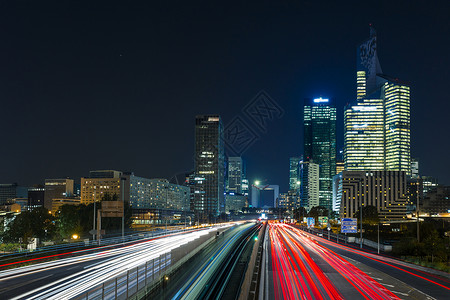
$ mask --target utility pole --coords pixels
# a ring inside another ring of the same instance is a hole
[[[168,199],[168,186],[165,187],[166,193],[166,206],[165,204],[166,208],[165,206],[166,211],[165,218],[165,230],[167,233],[167,220],[168,216],[167,215]]]
[[[124,185],[125,187],[124,181],[127,179],[123,177],[121,177],[121,195],[123,204],[122,217],[122,244],[124,241],[124,218],[125,210],[124,193]]]
[[[379,220],[377,225],[378,237],[378,246],[377,244],[378,248],[377,246],[378,250],[378,255],[380,252],[380,238],[379,223],[380,225]]]
[[[96,194],[94,191],[93,197],[94,195],[93,199],[94,203],[93,220],[93,241],[95,241],[95,239],[96,233],[95,235],[96,227]]]
[[[417,203],[416,206],[416,210],[417,228],[417,241],[418,243],[420,242],[420,238],[419,221],[419,185],[420,187],[419,182],[418,180],[416,187],[416,199]]]
[[[362,199],[361,199],[360,216],[360,248],[362,249],[363,242],[362,238],[363,234],[363,229],[362,225],[363,219],[362,207],[363,207]]]

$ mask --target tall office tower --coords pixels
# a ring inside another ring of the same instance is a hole
[[[320,184],[319,177],[320,171],[319,165],[310,161],[299,161],[299,170],[300,186],[299,190],[300,196],[300,206],[305,208],[308,212],[313,206],[319,206],[320,201],[319,199],[320,193],[319,188]]]
[[[378,58],[377,51],[377,36],[374,27],[370,26],[370,37],[361,44],[359,46],[357,49],[357,95],[357,99],[363,99],[377,91],[384,82],[385,81],[378,77],[379,74],[383,74]]]
[[[410,140],[410,87],[394,79],[390,79],[386,76],[382,77],[388,80],[383,86],[383,91],[385,106],[385,133],[386,155],[386,169],[396,171],[405,171],[409,176],[411,173]]]
[[[385,170],[384,122],[383,99],[363,99],[352,105],[347,105],[344,112],[344,151],[345,169],[353,171],[376,170]]]
[[[194,196],[194,202],[191,206],[199,219],[203,221],[213,221],[216,216],[225,211],[224,184],[225,174],[225,169],[223,135],[223,126],[219,115],[197,115],[195,125],[195,164],[194,169],[196,177],[201,177],[205,180],[200,180],[196,181],[196,192]]]
[[[319,205],[324,207],[331,211],[332,205],[332,180],[336,170],[336,108],[330,105],[328,99],[318,98],[313,100],[312,105],[304,105],[304,160],[313,160],[316,164],[320,165],[319,174]]]
[[[227,191],[230,192],[239,193],[237,194],[242,194],[242,190],[243,168],[243,162],[241,157],[229,157],[228,160],[228,180]]]
[[[45,186],[44,203],[44,207],[50,211],[52,210],[53,204],[52,205],[53,199],[58,199],[72,197],[73,194],[74,180],[70,179],[45,179]]]
[[[300,187],[300,175],[299,170],[300,162],[302,161],[302,157],[290,157],[289,180],[289,190],[292,191],[298,191]]]
[[[356,102],[346,106],[345,113],[345,145],[344,154],[346,170],[354,171],[361,170],[380,170],[405,171],[407,175],[411,175],[410,140],[410,88],[407,84],[383,74],[377,55],[376,33],[374,28],[370,26],[370,37],[358,47],[357,60],[357,72],[356,81],[357,85],[356,96]]]

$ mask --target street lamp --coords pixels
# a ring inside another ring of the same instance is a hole
[[[360,247],[362,250],[363,239],[362,241],[363,229],[362,225],[363,219],[363,215],[362,211],[363,205],[362,199],[361,199],[360,216]]]

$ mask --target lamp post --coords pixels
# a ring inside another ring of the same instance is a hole
[[[416,210],[417,228],[417,241],[419,244],[420,240],[419,222],[419,183],[417,183],[416,188]]]
[[[124,219],[125,209],[124,192],[124,185],[125,187],[124,181],[126,180],[123,176],[121,179],[121,194],[123,205],[122,218],[121,222],[122,228],[122,244],[124,241]]]
[[[94,190],[93,197],[94,206],[93,217],[93,241],[95,241],[96,221],[96,194]]]
[[[165,230],[167,233],[167,215],[168,199],[168,186],[165,186],[166,194],[166,201],[165,208],[166,212],[165,219]]]
[[[362,239],[363,233],[363,229],[362,225],[363,221],[363,215],[362,210],[363,206],[362,199],[361,199],[360,216],[360,248],[362,248],[363,241]]]
[[[259,186],[260,185],[260,181],[258,180],[256,180],[253,186],[258,190],[258,199],[257,197],[258,204],[259,204],[261,193]]]
[[[377,246],[378,254],[380,254],[380,239],[379,224],[380,224],[378,220],[377,227],[378,244]]]

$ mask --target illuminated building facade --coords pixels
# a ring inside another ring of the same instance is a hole
[[[45,198],[45,188],[42,186],[35,186],[37,187],[32,187],[28,189],[28,208],[30,209],[39,207],[43,207]]]
[[[383,87],[385,118],[386,170],[406,171],[409,176],[411,173],[410,140],[410,89],[407,85],[391,81],[387,81]]]
[[[340,177],[336,176],[337,184],[337,189],[336,202],[340,204],[339,210],[341,218],[352,218],[361,205],[366,206],[370,205],[375,206],[378,210],[379,217],[381,222],[387,222],[395,220],[406,220],[407,204],[408,206],[407,191],[406,172],[402,171],[343,171]]]
[[[298,193],[292,190],[291,190],[286,193],[283,193],[279,194],[278,207],[284,209],[288,210],[292,215],[294,210],[295,209],[299,207],[300,207],[300,197]]]
[[[52,215],[55,215],[60,212],[61,207],[64,205],[79,205],[81,202],[81,200],[77,198],[54,198],[52,202],[52,210],[51,208]]]
[[[412,159],[411,162],[411,177],[414,178],[419,178],[419,160],[417,159]]]
[[[47,210],[51,211],[53,206],[53,199],[57,199],[72,197],[73,193],[74,184],[74,180],[70,179],[46,179],[44,186],[45,190],[44,197],[44,206]]]
[[[301,161],[299,164],[299,170],[300,186],[299,190],[300,202],[300,206],[305,208],[308,212],[312,207],[319,206],[320,202],[320,169],[319,165],[311,161]]]
[[[245,196],[241,194],[236,194],[233,192],[228,192],[225,194],[226,202],[226,206],[225,210],[227,214],[231,211],[236,212],[242,212],[243,208],[248,206],[247,201],[247,196]]]
[[[116,195],[119,201],[121,198],[121,178],[122,172],[116,171],[107,170],[103,171],[93,171],[89,174],[94,177],[81,178],[81,204],[88,204],[96,202],[101,201],[105,194],[109,194],[111,196]]]
[[[302,157],[292,157],[290,158],[289,177],[289,190],[294,191],[298,191],[300,187],[300,171],[299,173],[300,162],[302,161]]]
[[[197,115],[195,123],[195,156],[194,169],[195,177],[203,180],[195,180],[195,193],[191,204],[191,208],[199,219],[203,221],[211,221],[221,213],[225,211],[224,184],[225,186],[225,163],[223,137],[223,126],[219,115]]]
[[[345,169],[354,171],[375,170],[385,170],[385,154],[384,131],[384,120],[383,99],[363,99],[354,104],[346,106],[344,113],[344,151]]]
[[[228,192],[232,192],[240,194],[242,194],[242,190],[243,170],[243,161],[241,157],[229,157],[228,160],[228,181],[227,190]]]
[[[130,203],[130,206],[134,209],[160,209],[184,211],[189,210],[190,200],[190,187],[170,183],[167,179],[150,179],[136,176],[132,173],[124,173],[122,177],[124,179],[124,200]]]
[[[17,183],[12,183],[14,184],[0,184],[0,205],[4,205],[8,203],[11,200],[17,198],[23,198],[27,197],[28,189],[27,187],[23,187],[18,185]]]
[[[411,175],[410,138],[410,88],[407,84],[383,74],[377,55],[376,31],[371,26],[370,31],[370,38],[364,42],[358,47],[356,84],[357,82],[356,98],[355,102],[346,106],[344,116],[344,140],[345,144],[344,151],[345,169],[350,171],[367,170],[380,170],[405,171],[407,175]]]
[[[328,99],[318,98],[313,100],[311,105],[304,105],[304,160],[313,160],[316,164],[320,165],[319,172],[319,205],[331,210],[332,202],[332,180],[336,170],[336,108],[330,104]]]

